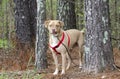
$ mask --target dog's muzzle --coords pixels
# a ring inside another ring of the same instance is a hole
[[[56,34],[58,33],[54,30],[56,29],[52,29],[52,34]]]

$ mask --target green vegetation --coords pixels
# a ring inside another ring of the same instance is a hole
[[[46,16],[47,14],[47,19],[56,19],[57,13],[57,0],[46,0],[46,9],[47,13]]]
[[[11,10],[13,7],[13,2],[10,0],[1,0],[0,3],[0,48],[9,48],[11,45],[9,41],[11,41],[6,39],[9,39],[10,35],[9,37],[10,34],[13,30],[13,26],[14,22],[13,18],[12,13],[13,10]]]
[[[35,70],[27,70],[29,71],[25,71],[11,72],[6,72],[0,73],[0,79],[41,79],[46,75],[44,74],[37,74]]]
[[[0,39],[0,48],[8,48],[8,41],[4,39]]]
[[[0,39],[0,48],[5,49],[10,48],[14,48],[13,44],[8,40],[6,39]]]

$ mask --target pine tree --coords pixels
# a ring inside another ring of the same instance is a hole
[[[71,29],[76,28],[76,21],[75,8],[75,0],[70,1],[68,0],[58,0],[58,4],[57,9],[58,7],[57,12],[57,19],[58,19],[64,22],[65,26],[64,27],[65,31],[67,29]]]
[[[92,73],[96,73],[104,71],[106,69],[110,69],[110,70],[114,69],[114,64],[113,53],[111,39],[110,40],[111,35],[110,26],[109,9],[109,3],[108,1],[110,0],[93,0],[95,1],[89,0],[85,0],[85,16],[86,26],[85,24],[86,29],[85,42],[85,51],[84,56],[83,71],[89,73],[94,72]]]
[[[35,56],[36,54],[35,60],[35,64],[37,68],[37,70],[42,70],[46,68],[47,68],[47,58],[46,53],[48,44],[47,43],[47,33],[44,27],[44,22],[46,18],[46,10],[45,12],[46,8],[45,10],[46,6],[45,5],[46,1],[44,0],[37,0],[37,26],[36,39],[36,43]]]

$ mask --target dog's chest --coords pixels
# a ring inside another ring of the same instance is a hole
[[[51,35],[50,44],[52,47],[53,47],[57,45],[59,41],[57,38],[58,37],[52,36]]]
[[[49,42],[51,50],[53,51],[55,46],[55,50],[58,52],[61,52],[61,45],[57,47],[56,46],[58,45],[59,41],[57,37],[53,36],[51,36],[50,42]]]
[[[58,38],[56,36],[52,35],[50,36],[49,43],[50,50],[57,53],[58,54],[66,51],[66,48],[69,48],[70,43],[70,39],[68,35],[63,32],[61,36]]]

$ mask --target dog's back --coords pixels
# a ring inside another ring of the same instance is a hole
[[[71,43],[70,46],[72,46],[76,43],[80,43],[79,42],[83,43],[84,36],[84,32],[74,29],[72,29],[64,31],[66,32],[70,35],[70,39]]]

